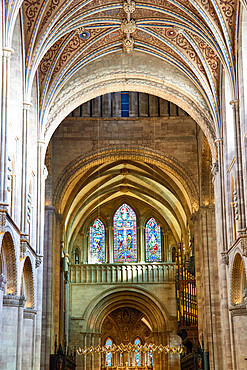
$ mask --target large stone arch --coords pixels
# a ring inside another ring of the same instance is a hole
[[[126,55],[121,53],[116,53],[115,57],[107,56],[102,60],[93,62],[85,68],[77,72],[68,82],[64,84],[56,94],[49,92],[41,124],[41,139],[43,137],[47,146],[55,130],[66,116],[74,109],[85,102],[96,97],[107,93],[121,91],[137,91],[152,94],[164,99],[169,100],[183,109],[196,121],[203,131],[208,140],[211,150],[214,162],[217,156],[214,141],[216,138],[218,129],[215,125],[213,115],[208,104],[207,99],[204,95],[194,84],[189,78],[179,72],[177,68],[170,64],[151,56],[142,55],[142,62],[140,66],[140,56],[138,52],[134,52],[130,55]]]
[[[102,323],[108,314],[117,308],[127,306],[135,308],[139,310],[149,318],[153,331],[159,332],[170,331],[171,327],[172,321],[166,308],[162,303],[149,292],[144,289],[130,287],[110,289],[99,295],[89,304],[82,316],[86,322],[87,331],[100,332]]]
[[[23,270],[23,276],[24,282],[23,280],[25,296],[26,300],[26,305],[25,303],[26,308],[34,308],[34,286],[33,271],[31,261],[29,257],[27,256],[24,263]]]
[[[0,254],[2,262],[2,266],[3,270],[2,272],[7,280],[6,288],[6,292],[7,294],[11,294],[13,295],[17,293],[17,264],[13,239],[10,233],[11,232],[6,232],[3,237],[2,242],[1,252]]]
[[[242,298],[242,296],[244,287],[243,286],[243,276],[246,284],[246,282],[247,277],[246,272],[246,271],[243,259],[241,255],[237,252],[234,257],[233,263],[231,271],[231,304],[234,305],[238,305],[242,303],[243,296]]]

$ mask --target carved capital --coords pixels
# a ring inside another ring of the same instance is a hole
[[[211,171],[213,176],[215,177],[219,170],[219,165],[218,161],[214,162],[213,162],[211,166]]]
[[[24,307],[25,305],[26,299],[24,295],[20,296],[9,294],[8,295],[4,295],[3,300],[3,305],[7,306],[18,307]]]
[[[28,246],[28,242],[27,238],[28,236],[23,234],[21,237],[20,242],[20,260],[21,260],[25,259]]]
[[[129,13],[130,14],[134,12],[136,8],[136,5],[134,1],[128,1],[130,2],[125,1],[123,4],[123,9],[125,13]]]
[[[245,288],[242,295],[244,303],[247,309],[247,288]]]
[[[245,238],[241,238],[241,248],[242,256],[247,257],[247,239]]]
[[[5,290],[5,286],[7,282],[7,280],[3,274],[1,274],[0,277],[0,290],[4,291]]]
[[[121,31],[125,33],[130,33],[130,34],[134,32],[135,32],[136,28],[137,30],[136,22],[132,19],[129,21],[126,19],[125,18],[122,22],[121,26],[120,27]]]
[[[5,204],[0,204],[0,234],[4,234],[5,232],[6,223],[7,219],[7,205]]]
[[[37,255],[36,257],[35,264],[36,269],[37,268],[41,265],[43,256],[39,255]]]
[[[227,266],[229,265],[229,255],[225,252],[221,252],[222,259],[223,263]]]

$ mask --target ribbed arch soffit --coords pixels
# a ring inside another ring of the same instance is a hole
[[[85,312],[82,312],[82,318],[86,321],[88,330],[100,332],[103,321],[111,312],[120,307],[126,307],[124,306],[133,307],[139,309],[150,321],[153,331],[160,331],[169,330],[170,327],[169,322],[169,313],[164,305],[155,297],[144,289],[137,288],[121,289],[112,289],[100,294],[89,304]]]
[[[22,12],[26,59],[25,74],[25,102],[29,99],[35,73],[39,71],[40,111],[40,130],[44,129],[49,111],[56,98],[63,89],[65,83],[69,82],[79,69],[83,69],[97,59],[103,60],[106,56],[123,50],[123,40],[126,36],[123,20],[128,18],[128,13],[134,21],[134,30],[131,36],[134,41],[134,50],[141,55],[153,56],[157,59],[168,62],[177,68],[179,72],[191,80],[198,91],[202,93],[213,118],[215,126],[220,130],[221,120],[219,102],[220,70],[221,66],[226,69],[230,76],[233,99],[237,88],[235,79],[236,71],[234,52],[235,48],[239,4],[237,0],[208,0],[204,1],[186,0],[137,0],[131,11],[126,8],[123,1],[115,0],[75,0],[71,1],[59,0],[11,0],[6,2],[4,12],[4,47],[11,47],[11,43],[15,21],[20,8]],[[247,0],[241,0],[245,6]]]
[[[53,204],[63,215],[63,228],[68,242],[75,238],[77,234],[81,229],[87,217],[100,207],[119,198],[122,194],[126,194],[147,204],[157,210],[173,231],[176,241],[180,239],[182,234],[186,233],[186,226],[192,212],[196,211],[198,207],[198,190],[192,180],[191,174],[172,158],[163,156],[153,151],[148,151],[141,148],[133,150],[119,149],[115,150],[111,149],[79,158],[64,170],[63,174],[55,187],[56,191]]]

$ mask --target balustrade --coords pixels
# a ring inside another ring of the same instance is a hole
[[[70,266],[70,283],[90,284],[103,283],[101,284],[130,283],[154,283],[171,282],[175,281],[176,268],[174,263],[145,264],[141,264],[135,263],[137,264],[74,264]]]

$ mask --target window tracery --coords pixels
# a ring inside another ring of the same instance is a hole
[[[110,366],[108,367],[112,366],[112,351],[111,353],[110,351],[106,353],[106,366]],[[106,348],[107,347],[111,347],[113,344],[113,342],[111,338],[108,338],[105,343]]]
[[[137,262],[137,249],[136,226],[136,217],[135,213],[131,207],[126,204],[122,204],[116,212],[114,216],[114,262]]]
[[[135,366],[141,366],[141,352],[137,350],[135,352]],[[136,338],[134,342],[135,347],[136,345],[140,346],[141,344],[141,342],[139,338]]]
[[[146,261],[149,262],[160,262],[161,260],[161,237],[160,228],[154,218],[150,218],[146,224],[145,232],[146,234]]]
[[[97,218],[90,229],[90,262],[93,263],[100,263],[105,262],[105,228],[103,222],[99,219]]]

